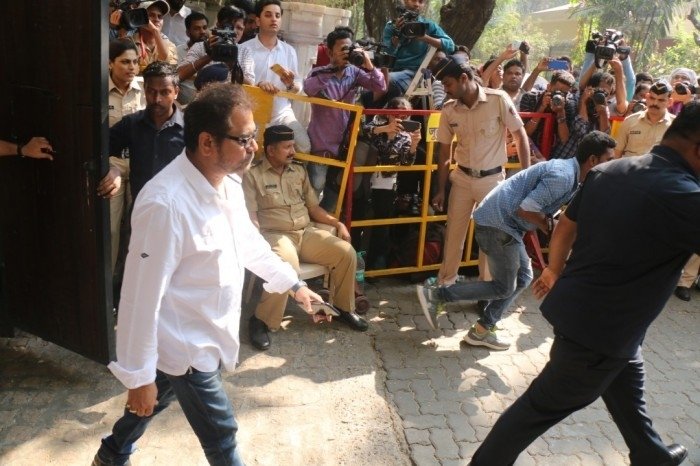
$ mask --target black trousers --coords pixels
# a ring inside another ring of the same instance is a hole
[[[550,352],[550,360],[524,393],[500,417],[472,458],[471,466],[504,466],[513,464],[521,452],[525,449],[539,436],[572,413],[587,406],[601,396],[630,450],[630,461],[633,466],[661,466],[671,459],[667,448],[655,430],[646,412],[646,403],[644,399],[644,368],[640,351],[638,358],[630,359],[612,358],[592,351],[562,336],[556,336]]]

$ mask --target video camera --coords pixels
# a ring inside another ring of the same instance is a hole
[[[146,9],[140,8],[133,8],[142,2],[140,0],[115,0],[109,5],[122,11],[119,24],[119,27],[128,31],[136,30],[136,29],[149,23],[148,13]]]
[[[211,57],[213,61],[225,62],[228,63],[234,63],[237,59],[238,54],[236,41],[237,34],[235,30],[228,28],[215,28],[211,29],[212,34],[218,37],[219,40],[208,49],[207,52]]]
[[[596,31],[591,34],[591,39],[594,41],[598,41],[594,51],[595,57],[595,64],[597,68],[601,68],[606,62],[614,58],[616,52],[620,60],[626,59],[629,55],[631,48],[620,44],[625,34],[615,29],[606,29],[603,35]]]
[[[421,37],[425,35],[427,31],[427,23],[417,21],[420,14],[415,11],[406,9],[404,6],[400,5],[395,8],[399,18],[399,19],[403,19],[403,23],[400,29],[395,32],[409,38]]]

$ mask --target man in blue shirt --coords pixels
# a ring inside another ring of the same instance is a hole
[[[466,343],[498,350],[508,349],[510,344],[498,338],[494,330],[503,313],[521,292],[532,280],[533,272],[523,241],[524,232],[539,229],[548,234],[552,232],[553,224],[552,216],[574,195],[579,184],[586,176],[590,169],[613,158],[615,141],[605,133],[594,131],[582,139],[575,159],[557,159],[537,164],[511,177],[493,189],[474,212],[475,236],[480,249],[487,255],[492,281],[458,282],[449,286],[437,286],[435,278],[430,278],[422,285],[417,285],[418,297],[426,317],[433,328],[437,328],[437,316],[445,302],[468,300],[492,300],[485,308],[480,318],[464,337]]]
[[[566,417],[601,397],[630,450],[630,464],[637,466],[668,466],[681,464],[688,455],[687,449],[679,444],[665,445],[648,417],[644,397],[644,368],[641,347],[647,329],[661,311],[674,290],[683,266],[692,253],[700,252],[700,101],[685,106],[666,132],[660,145],[653,147],[650,154],[613,161],[591,171],[558,224],[550,241],[549,265],[532,287],[537,298],[547,295],[541,306],[544,317],[552,324],[555,337],[547,364],[521,397],[503,413],[471,460],[471,466],[513,464],[521,452],[540,435]]]
[[[126,116],[110,128],[109,154],[121,154],[124,149],[129,148],[130,166],[130,185],[132,196],[135,200],[142,187],[156,174],[173,160],[185,148],[183,114],[175,104],[179,89],[178,76],[175,67],[164,62],[153,62],[143,71],[146,102],[146,109]],[[108,198],[116,192],[123,176],[116,167],[112,167],[98,186],[98,194]]]

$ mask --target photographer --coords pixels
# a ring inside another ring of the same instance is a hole
[[[610,73],[604,72],[598,72],[591,76],[588,86],[582,90],[579,100],[578,114],[574,120],[574,124],[570,129],[570,136],[576,140],[594,129],[609,133],[611,128],[610,117],[610,103],[608,99],[615,87],[615,79]]]
[[[565,71],[554,71],[545,91],[532,91],[522,96],[519,108],[521,112],[551,113],[555,114],[555,136],[549,158],[559,158],[566,159],[575,156],[578,140],[571,140],[570,127],[574,121],[577,110],[577,102],[571,91],[575,81],[573,75]],[[529,138],[540,144],[544,123],[540,117],[525,119],[525,129]]]
[[[404,7],[398,9],[400,16],[393,20],[388,21],[384,29],[382,42],[387,52],[395,56],[396,60],[389,76],[388,88],[385,100],[404,94],[425,56],[431,46],[450,54],[454,51],[455,45],[453,41],[441,27],[431,20],[420,15],[429,0],[404,0]],[[416,28],[420,33],[424,27],[424,34],[414,35],[412,29],[416,23],[422,24]],[[381,95],[375,94],[375,102]]]
[[[353,103],[358,89],[362,87],[377,92],[385,91],[386,87],[384,76],[372,63],[366,51],[353,43],[353,31],[346,27],[338,27],[325,38],[331,63],[325,66],[313,69],[303,83],[303,90],[307,95],[342,102]],[[348,155],[340,153],[340,148],[345,132],[349,129],[350,112],[320,105],[312,105],[310,122],[308,128],[312,154],[332,158],[343,158]],[[328,165],[309,163],[307,167],[312,186],[318,195],[323,191],[322,206],[328,210],[333,210],[336,198],[324,190]]]
[[[134,10],[138,8],[141,0],[115,0],[109,4],[110,15],[109,16],[109,41],[117,39],[131,36],[136,30],[128,28],[124,16],[124,12]]]
[[[191,79],[201,69],[212,64],[221,62],[213,60],[212,55],[215,51],[216,46],[223,40],[215,33],[203,40],[192,45],[178,68],[179,80],[186,80]],[[235,43],[237,44],[241,37],[244,29],[245,13],[236,7],[230,6],[224,6],[217,13],[216,30],[230,30],[235,32]],[[226,63],[232,72],[236,81],[240,81],[244,84],[254,85],[255,81],[254,63],[250,52],[242,47],[237,47],[237,58],[235,63]]]
[[[665,81],[659,81],[652,85],[645,97],[647,109],[628,116],[622,123],[618,129],[615,137],[617,144],[615,151],[615,158],[648,154],[652,147],[660,143],[664,134],[674,119],[674,115],[668,112],[667,108],[671,99],[671,93],[672,89],[669,83]]]
[[[163,18],[169,11],[169,4],[163,0],[153,1],[141,2],[138,8],[146,9],[148,15],[149,21],[145,26],[141,26],[131,37],[135,44],[139,53],[139,74],[142,74],[147,66],[156,61],[162,61],[173,65],[177,65],[177,54],[175,45],[161,32],[163,24]]]
[[[693,91],[697,86],[697,81],[696,74],[693,70],[686,68],[677,68],[672,71],[670,81],[673,91],[671,96],[672,102],[670,110],[674,115],[679,113],[685,104],[689,103],[693,98]]]
[[[481,76],[484,83],[489,83],[493,74],[498,70],[502,72],[501,83],[499,88],[507,92],[517,107],[523,94],[530,90],[522,88],[524,76],[528,68],[528,60],[529,46],[526,42],[522,42],[517,49],[513,44],[508,44],[505,50],[496,58],[487,62],[484,66]],[[518,59],[514,58],[519,55]],[[506,62],[505,66],[502,65]]]

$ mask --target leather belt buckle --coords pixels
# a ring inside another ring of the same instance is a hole
[[[495,167],[491,169],[485,170],[477,170],[459,165],[458,164],[459,169],[469,176],[476,178],[480,178],[493,175],[501,172],[503,167]]]

